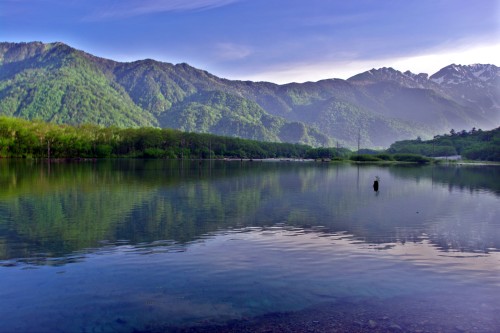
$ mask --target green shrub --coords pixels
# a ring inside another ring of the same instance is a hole
[[[373,155],[370,155],[363,154],[359,155],[352,155],[350,158],[350,160],[354,161],[365,162],[371,162],[380,161],[382,160],[378,158]]]
[[[175,153],[175,152],[171,150],[167,150],[165,156],[166,158],[171,159],[177,159],[178,157]]]
[[[146,158],[160,158],[165,156],[165,152],[163,149],[157,148],[146,148],[144,151],[143,156]]]
[[[394,161],[394,159],[392,155],[388,154],[377,154],[373,156],[381,160],[388,161]]]
[[[102,158],[110,157],[112,152],[112,148],[110,145],[104,144],[98,144],[96,148],[96,153],[97,157]]]
[[[403,162],[424,163],[428,163],[432,160],[428,158],[421,155],[415,154],[394,154],[393,156],[394,160]]]
[[[497,143],[492,143],[488,144],[477,144],[470,147],[465,150],[462,155],[463,156],[468,159],[476,160],[493,161],[500,161],[500,145]]]

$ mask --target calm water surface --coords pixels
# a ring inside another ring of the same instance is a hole
[[[453,306],[483,323],[482,327],[469,327],[471,331],[500,331],[500,167],[488,166],[380,167],[309,163],[259,162],[101,161],[94,163],[53,164],[0,160],[0,332],[129,332],[160,328],[216,324],[278,312],[299,311],[325,303],[360,302],[367,300],[422,300],[447,308]],[[380,177],[380,192],[374,192],[372,186],[375,176]],[[426,320],[414,312],[415,321]]]

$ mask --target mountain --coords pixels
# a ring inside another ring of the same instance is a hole
[[[58,123],[93,123],[105,125],[132,126],[153,126],[159,124],[154,116],[149,112],[137,106],[123,88],[106,75],[96,64],[81,57],[80,53],[61,43],[50,44],[34,43],[23,44],[4,43],[0,45],[0,113],[29,119],[37,118]]]
[[[315,146],[330,146],[336,143],[355,147],[359,137],[362,147],[388,146],[394,141],[419,137],[428,138],[451,129],[492,128],[500,124],[500,69],[494,65],[448,66],[432,75],[401,72],[391,68],[374,69],[344,80],[336,79],[280,85],[267,82],[238,81],[223,79],[184,63],[175,65],[149,59],[125,63],[99,58],[61,43],[27,43],[0,43],[0,114],[70,124],[89,123],[127,127],[148,126],[177,128],[185,131],[206,132],[269,141],[306,143]]]
[[[463,82],[463,86],[455,85],[448,79],[444,80],[444,75],[448,75],[448,66],[430,77],[426,74],[414,74],[408,71],[403,73],[390,68],[385,68],[369,71],[352,77],[347,80],[358,86],[366,95],[370,97],[368,105],[361,101],[361,105],[375,112],[391,117],[395,117],[429,125],[447,132],[453,127],[468,128],[472,125],[482,127],[490,127],[492,121],[498,125],[500,118],[500,103],[498,103],[500,96],[499,68],[492,65],[461,66],[465,68],[490,68],[496,76],[496,82],[493,78],[488,82],[481,82],[481,89],[488,86],[488,90],[472,90],[477,84],[477,78],[464,72],[462,76],[453,76],[459,82]]]
[[[498,125],[498,115],[500,108],[500,79],[499,68],[493,65],[486,65],[478,64],[467,66],[455,65],[453,64],[442,69],[430,77],[430,80],[438,84],[444,92],[456,100],[461,104],[476,110],[481,117],[492,120],[490,111],[496,111],[497,118],[495,123]]]
[[[305,143],[315,146],[331,146],[333,142],[330,137],[307,125],[271,115],[254,102],[243,98],[232,89],[228,89],[222,80],[204,71],[198,70],[186,64],[174,65],[147,60],[130,63],[120,63],[96,57],[61,43],[46,44],[35,42],[31,43],[0,43],[0,114],[31,119],[41,119],[52,122],[73,124],[94,123],[106,126],[116,125],[121,127],[158,126],[177,128],[189,131],[208,132],[265,141],[280,141]]]

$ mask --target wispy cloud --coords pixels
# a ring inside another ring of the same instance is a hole
[[[132,0],[112,1],[106,0],[104,1],[99,1],[100,8],[85,19],[88,20],[102,20],[118,18],[125,18],[162,12],[204,10],[225,6],[243,0],[139,0]]]
[[[243,59],[247,57],[253,53],[251,47],[245,45],[230,43],[218,43],[215,47],[215,55],[217,59],[225,61],[235,60],[239,60]]]
[[[331,15],[309,16],[305,17],[296,19],[297,23],[306,26],[339,26],[349,24],[359,24],[366,21],[375,19],[378,13],[374,12],[360,12],[362,13],[339,15]]]

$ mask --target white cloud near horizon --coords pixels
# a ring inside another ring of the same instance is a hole
[[[311,62],[281,64],[261,71],[253,69],[248,76],[240,72],[239,77],[229,77],[233,79],[240,79],[256,81],[266,81],[281,84],[293,82],[320,81],[318,80],[336,78],[345,79],[373,68],[390,67],[403,72],[408,70],[414,73],[426,73],[430,75],[451,64],[471,65],[476,63],[493,64],[499,66],[500,42],[489,44],[482,44],[470,45],[466,43],[452,49],[448,48],[432,50],[418,54],[387,58],[349,60],[345,59]]]

